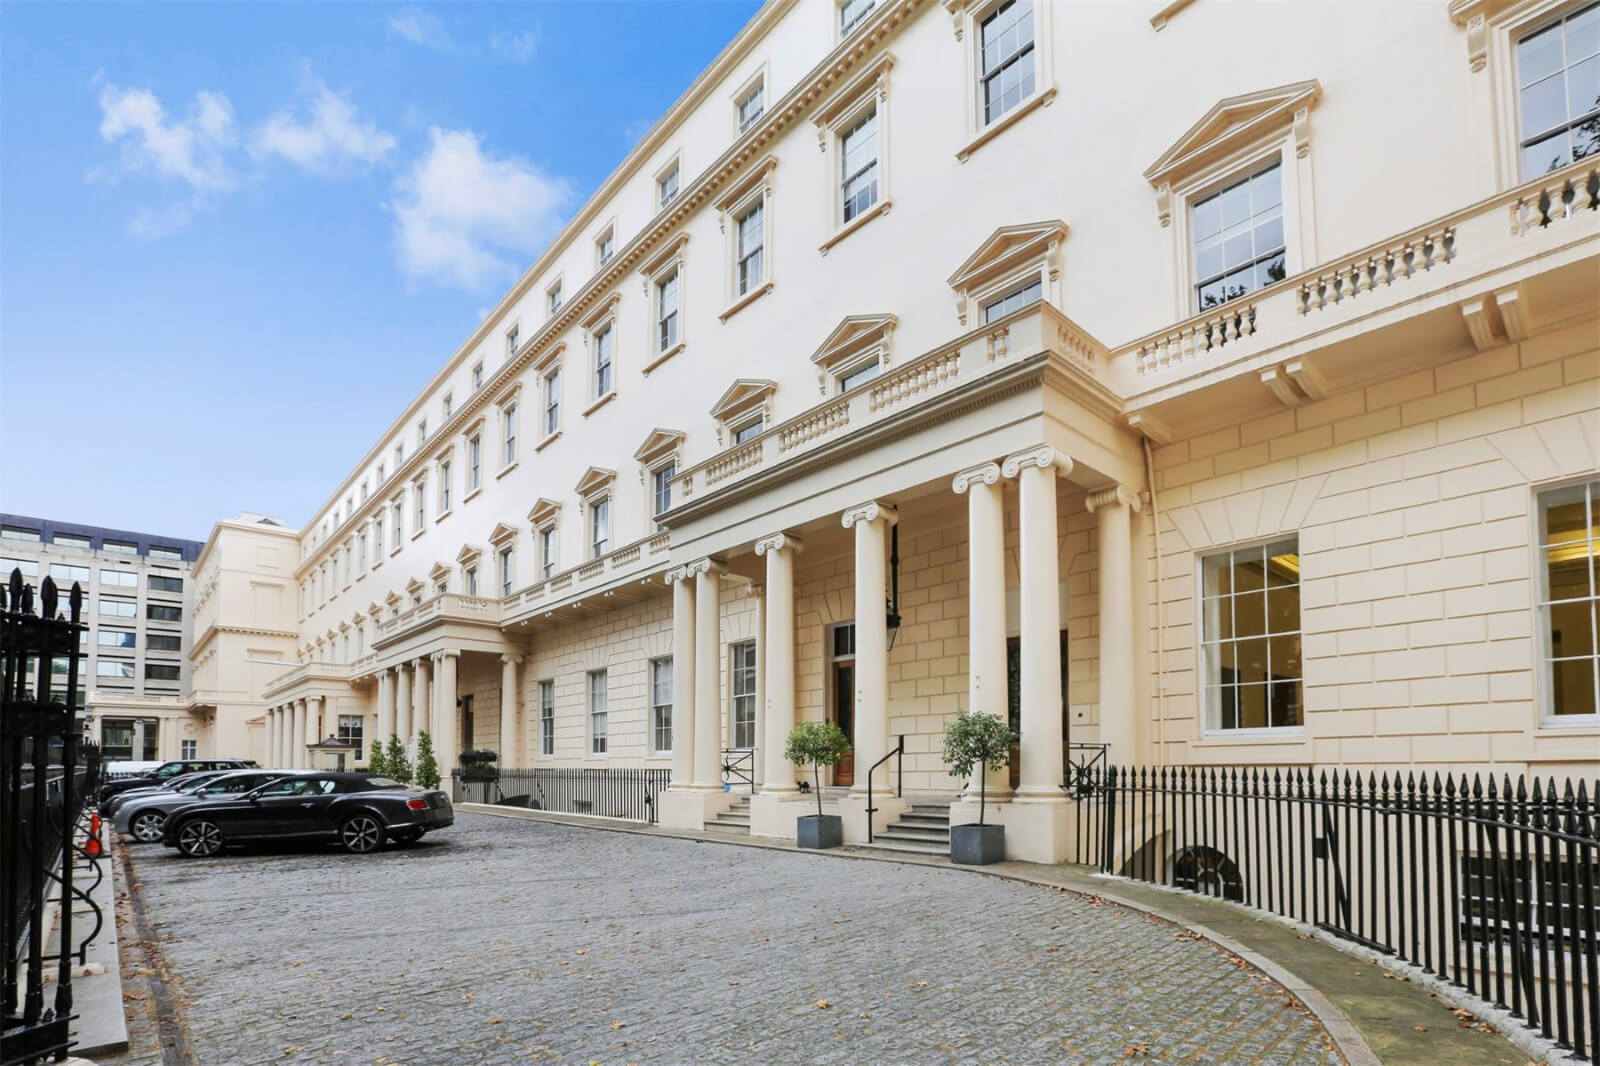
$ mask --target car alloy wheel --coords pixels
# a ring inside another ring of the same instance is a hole
[[[384,841],[385,834],[383,825],[373,815],[362,813],[351,817],[344,822],[341,828],[341,841],[346,850],[355,853],[367,853],[377,850]]]
[[[187,856],[201,858],[210,857],[220,850],[223,842],[221,832],[215,824],[205,820],[196,820],[184,824],[178,832],[178,849]]]
[[[133,819],[130,827],[132,834],[136,840],[146,843],[156,842],[162,839],[167,815],[161,812],[146,812],[137,816]]]

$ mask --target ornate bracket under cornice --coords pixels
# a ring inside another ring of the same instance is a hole
[[[1085,499],[1086,510],[1092,513],[1105,505],[1123,505],[1135,512],[1142,511],[1142,501],[1138,491],[1130,491],[1119,485],[1088,493]]]
[[[1464,321],[1476,349],[1482,351],[1525,339],[1535,326],[1520,282],[1511,286],[1464,301],[1460,305]]]
[[[890,525],[896,524],[898,520],[898,511],[893,505],[880,501],[873,500],[844,510],[841,517],[842,528],[850,529],[861,522],[870,523],[881,519]]]
[[[964,469],[953,476],[952,489],[958,495],[965,494],[972,485],[981,483],[992,486],[999,482],[1001,475],[1001,467],[993,462],[986,462]]]
[[[1023,469],[1031,467],[1057,471],[1062,475],[1070,474],[1074,468],[1073,459],[1049,445],[1041,445],[1013,454],[1005,459],[1001,468],[1003,475],[1009,479],[1017,478]]]
[[[1446,9],[1453,23],[1466,29],[1466,41],[1469,69],[1474,73],[1482,72],[1488,64],[1488,24],[1509,12],[1515,16],[1519,9],[1531,12],[1539,5],[1537,0],[1451,0]]]
[[[1170,427],[1154,415],[1147,412],[1137,412],[1127,415],[1126,422],[1130,429],[1141,434],[1157,445],[1166,445],[1174,439]]]
[[[804,550],[804,543],[802,539],[793,533],[779,532],[757,539],[754,544],[755,555],[762,556],[769,552],[777,552],[787,549],[794,553],[798,553]]]
[[[1259,378],[1285,407],[1295,407],[1304,403],[1324,399],[1329,395],[1330,390],[1325,379],[1309,357],[1297,357],[1259,370]]]

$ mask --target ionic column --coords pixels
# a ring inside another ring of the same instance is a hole
[[[435,755],[443,787],[448,788],[460,749],[459,725],[457,705],[457,685],[459,650],[445,650],[435,655],[435,698],[437,731],[435,735]]]
[[[666,575],[673,589],[673,641],[672,788],[689,789],[694,779],[695,743],[696,731],[693,707],[696,693],[695,676],[696,601],[694,580],[687,567],[677,567]]]
[[[500,657],[502,668],[500,692],[500,767],[505,768],[520,767],[523,757],[523,751],[518,734],[518,724],[520,720],[520,705],[519,666],[523,657],[518,654],[505,654]]]
[[[1134,590],[1131,535],[1131,511],[1140,508],[1139,497],[1118,487],[1088,494],[1087,507],[1097,518],[1099,581],[1099,708],[1101,741],[1108,744],[1108,759],[1112,765],[1130,765],[1137,761],[1134,709]]]
[[[855,532],[855,624],[856,644],[855,672],[857,688],[855,712],[854,763],[856,770],[852,792],[865,794],[871,766],[888,752],[888,730],[886,542],[889,527],[897,521],[897,511],[891,506],[875,500],[842,512],[842,526]]]
[[[721,564],[707,557],[688,564],[686,570],[695,577],[695,648],[694,755],[693,786],[696,790],[716,791],[721,789],[720,757],[721,719],[720,662],[720,582],[724,569]]]
[[[293,737],[291,751],[291,765],[297,767],[304,767],[308,766],[305,749],[307,733],[308,702],[305,698],[294,702],[295,711]]]
[[[1047,444],[1006,458],[1003,468],[1004,476],[1019,480],[1020,539],[1021,773],[1017,799],[1032,802],[1065,802],[1061,715],[1060,608],[1056,487],[1058,473],[1071,473],[1073,462]],[[1131,674],[1122,674],[1123,686],[1131,684]]]
[[[290,751],[292,740],[292,723],[293,713],[292,706],[287,704],[278,706],[277,713],[277,747],[275,761],[277,768],[287,768],[293,765],[290,759]]]
[[[394,678],[396,717],[393,735],[397,736],[403,745],[409,744],[413,720],[412,691],[412,674],[408,664],[402,664],[393,668]],[[383,737],[386,745],[389,737]]]
[[[380,744],[386,744],[388,737],[395,729],[396,697],[394,678],[390,671],[386,669],[378,673],[378,702],[376,734]]]
[[[266,747],[264,761],[269,768],[277,766],[277,713],[275,708],[268,708],[265,713],[266,737]]]
[[[325,697],[308,697],[307,704],[307,721],[306,740],[307,744],[314,744],[323,739],[322,729],[324,717]]]
[[[969,515],[969,682],[968,713],[988,713],[1006,722],[1009,713],[1006,620],[1006,591],[1003,489],[999,485],[1002,469],[992,461],[956,473],[951,486],[956,493],[967,495]],[[986,800],[1004,800],[1010,793],[1008,768],[989,771],[981,766],[974,769],[966,797],[977,801],[981,783]]]
[[[411,736],[408,740],[408,747],[414,756],[419,735],[426,730],[436,741],[436,730],[433,720],[433,700],[431,684],[432,668],[430,659],[424,656],[413,661],[414,674],[413,687],[413,716]],[[435,743],[435,755],[437,760],[437,747]]]
[[[756,601],[756,633],[760,634],[755,663],[755,706],[754,741],[756,753],[752,759],[751,772],[754,789],[759,789],[766,778],[763,755],[767,747],[767,723],[764,711],[766,696],[766,666],[765,641],[768,613],[768,605],[765,587],[761,582],[751,582],[750,592]]]
[[[763,777],[763,794],[795,794],[795,768],[784,758],[784,745],[795,724],[795,653],[794,556],[803,549],[803,542],[793,534],[779,533],[755,541],[755,552],[766,559],[766,593],[763,656],[765,663]]]

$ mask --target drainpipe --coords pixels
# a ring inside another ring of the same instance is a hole
[[[1164,637],[1165,620],[1164,599],[1164,571],[1160,537],[1160,515],[1153,469],[1153,459],[1149,436],[1141,436],[1147,484],[1150,492],[1157,589],[1156,594],[1156,699],[1158,711],[1156,765],[1165,765],[1165,723],[1166,713]]]

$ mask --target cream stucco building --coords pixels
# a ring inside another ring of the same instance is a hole
[[[796,772],[780,755],[795,720],[836,719],[852,735],[856,755],[833,778],[849,835],[863,836],[867,771],[903,735],[905,790],[955,798],[938,752],[943,724],[964,708],[1012,715],[1023,736],[1014,771],[990,781],[1015,856],[1058,860],[1070,831],[1061,781],[1075,745],[1106,745],[1111,762],[1592,772],[1600,760],[1595,610],[1600,491],[1600,22],[1600,6],[1544,0],[1430,0],[1374,6],[927,0],[768,0],[350,470],[300,531],[223,522],[198,561],[193,697],[258,758],[293,764],[319,736],[431,732],[447,766],[464,747],[495,748],[509,767],[671,767],[662,820],[697,827],[720,810],[723,750],[755,751],[754,831],[793,835]]]

